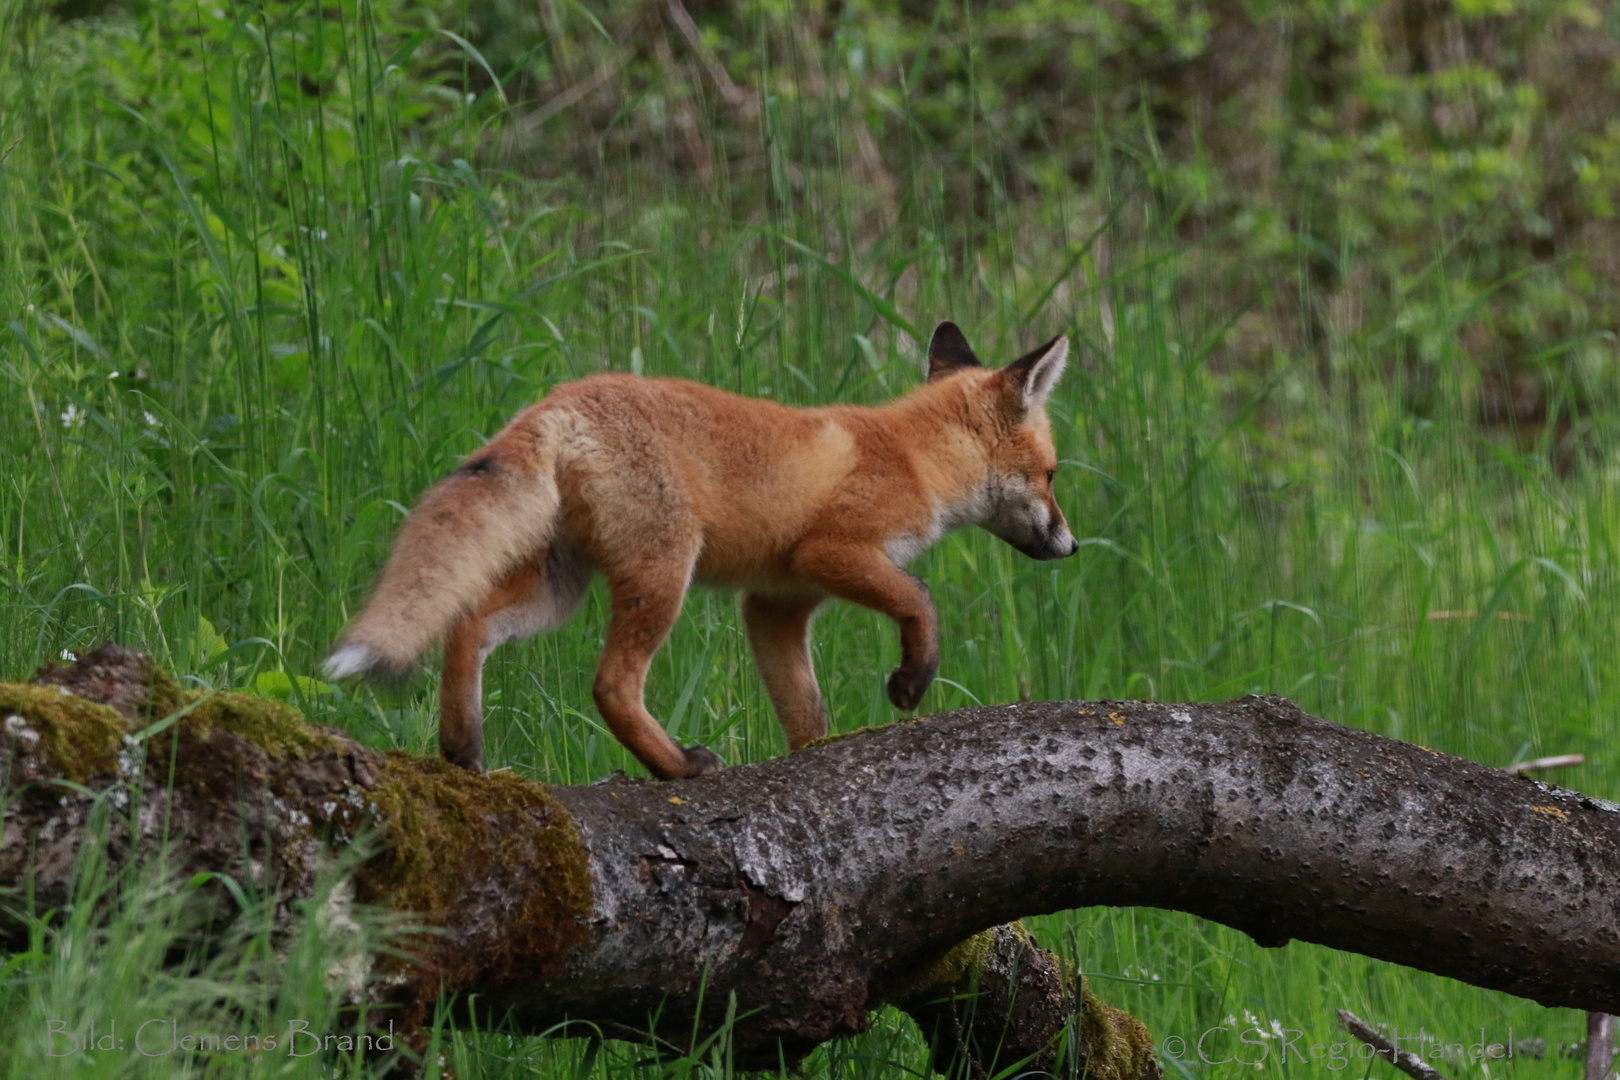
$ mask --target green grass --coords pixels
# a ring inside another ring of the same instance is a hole
[[[409,50],[412,13],[344,0],[338,7],[151,5],[135,17],[56,26],[20,0],[0,0],[0,672],[6,678],[107,638],[138,645],[201,684],[283,689],[313,718],[381,746],[432,749],[436,676],[430,669],[397,694],[306,679],[363,596],[405,507],[516,411],[559,381],[604,369],[678,375],[794,403],[879,402],[919,381],[916,329],[951,316],[996,363],[1061,330],[1082,345],[1054,402],[1060,499],[1083,548],[1072,560],[1035,564],[980,532],[953,534],[917,564],[940,609],[943,662],[925,711],[1029,697],[1212,700],[1275,691],[1321,716],[1497,765],[1543,753],[1587,754],[1559,783],[1617,798],[1620,591],[1614,416],[1583,418],[1586,456],[1560,475],[1547,445],[1483,437],[1465,403],[1477,374],[1459,347],[1411,360],[1373,334],[1236,370],[1223,363],[1222,331],[1240,315],[1178,289],[1179,248],[1104,224],[1130,178],[1124,166],[1082,190],[1060,180],[1016,201],[990,182],[965,212],[924,167],[904,177],[890,228],[846,161],[850,132],[816,130],[784,99],[760,113],[757,161],[704,185],[605,148],[596,173],[575,181],[529,181],[489,153],[511,116],[495,91],[462,98],[460,77],[482,60],[433,35]],[[1582,1017],[1311,945],[1264,951],[1235,931],[1170,912],[1098,909],[1036,919],[1036,932],[1163,1038],[1186,1040],[1246,1014],[1333,1044],[1335,1008],[1462,1042],[1579,1038]],[[317,1059],[44,1058],[46,1021],[173,1016],[204,1029],[331,1017],[316,922],[285,958],[248,932],[193,980],[160,971],[185,923],[148,879],[117,882],[112,926],[71,919],[8,962],[0,995],[0,1064],[11,1076],[350,1075],[359,1067]],[[603,729],[588,695],[606,621],[599,587],[564,631],[500,650],[485,677],[491,764],[563,784],[637,767]],[[785,752],[728,595],[695,593],[655,666],[647,696],[673,733],[743,763]],[[837,731],[893,720],[882,681],[899,654],[893,627],[866,611],[831,604],[816,624],[816,663]],[[462,1077],[642,1075],[640,1049],[446,1033]],[[884,1013],[869,1035],[817,1051],[809,1076],[885,1076],[923,1067],[924,1048],[903,1019]],[[621,111],[648,139],[676,139],[674,114],[647,93]],[[1191,1050],[1168,1074],[1216,1078],[1254,1075],[1250,1066],[1201,1064]],[[1429,305],[1414,313],[1444,343],[1467,314]],[[1524,1077],[1572,1076],[1577,1063],[1551,1058],[1505,1065]],[[1325,1063],[1277,1065],[1276,1040],[1262,1069],[1321,1076]],[[562,114],[541,139],[586,138]],[[668,1068],[671,1074],[724,1072],[723,1058]],[[1336,1073],[1390,1073],[1388,1065],[1355,1062]],[[1447,1075],[1485,1074],[1477,1063],[1450,1061]],[[826,74],[831,55],[798,60]]]

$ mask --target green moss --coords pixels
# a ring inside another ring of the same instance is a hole
[[[183,689],[168,671],[154,665],[150,672],[149,694],[143,711],[151,723],[196,704],[178,723],[183,738],[204,739],[218,730],[229,732],[256,744],[275,760],[302,760],[316,753],[338,749],[338,743],[330,735],[308,725],[299,711],[282,701],[241,692],[215,692]],[[167,754],[167,739],[153,747],[154,753]]]
[[[47,758],[65,777],[82,784],[97,775],[115,773],[118,768],[118,751],[128,723],[111,708],[61,691],[58,687],[0,683],[0,718],[18,715],[39,735]]]
[[[1090,1052],[1087,1074],[1100,1080],[1121,1080],[1144,1075],[1153,1056],[1153,1040],[1145,1026],[1133,1016],[1104,1002],[1093,993],[1088,986],[1082,985],[1082,1006],[1081,1031]]]
[[[982,970],[996,942],[998,928],[992,928],[969,937],[956,945],[929,969],[907,980],[890,994],[891,1000],[902,1001],[921,1000],[964,991],[973,980],[974,973]],[[1019,923],[1009,925],[1024,938],[1028,940],[1028,932]]]
[[[811,749],[830,745],[851,736],[872,729],[862,728],[850,732],[830,733],[806,744],[800,749]]]
[[[169,672],[155,666],[151,669],[149,694],[140,721],[129,722],[110,707],[66,692],[56,685],[0,683],[0,718],[18,714],[39,735],[48,760],[67,778],[82,784],[97,775],[117,772],[118,752],[124,736],[189,706],[196,705],[171,729],[154,738],[147,749],[150,755],[167,760],[176,728],[183,740],[204,739],[218,731],[230,732],[255,744],[276,760],[302,760],[313,754],[340,748],[334,736],[306,724],[299,711],[282,702],[240,692],[210,692],[182,689]]]
[[[439,923],[456,907],[467,884],[516,875],[523,877],[524,906],[517,914],[529,939],[565,947],[577,938],[579,921],[591,909],[591,881],[585,853],[571,815],[545,786],[507,772],[479,776],[441,760],[395,753],[390,754],[371,798],[385,820],[387,853],[367,865],[358,877],[364,900],[400,910],[415,911]]]
[[[156,721],[174,713],[196,698],[199,694],[193,693],[189,698],[170,672],[154,663],[150,666],[148,676],[148,695],[143,710],[148,719]]]
[[[150,710],[153,720],[160,719],[194,702],[203,701],[177,724],[187,737],[204,738],[216,731],[230,732],[255,744],[276,760],[302,760],[317,753],[339,749],[339,744],[332,736],[307,724],[300,712],[284,702],[239,692],[219,692],[208,698],[206,692],[179,690],[170,707],[159,713],[155,706]]]
[[[829,745],[853,736],[877,731],[898,724],[921,722],[929,717],[920,715],[912,717],[905,717],[886,723],[859,728],[846,732],[828,734],[805,745],[802,749],[809,749]]]

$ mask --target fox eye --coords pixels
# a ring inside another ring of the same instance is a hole
[[[1051,469],[1046,471],[1046,479],[1049,484],[1053,481],[1055,474],[1055,470]]]

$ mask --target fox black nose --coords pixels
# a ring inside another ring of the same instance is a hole
[[[1068,548],[1065,553],[1064,557],[1072,556],[1078,552],[1080,546],[1077,540],[1071,535],[1068,542]]]

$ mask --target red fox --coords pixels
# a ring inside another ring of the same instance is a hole
[[[445,635],[439,740],[444,757],[475,772],[484,770],[481,677],[483,662],[498,644],[560,627],[579,602],[594,571],[603,572],[611,594],[611,619],[592,694],[612,734],[655,776],[667,779],[716,772],[722,761],[704,746],[678,747],[644,706],[643,687],[651,659],[671,630],[691,582],[740,589],[748,639],[790,749],[799,749],[828,732],[828,719],[812,666],[809,633],[814,610],[829,596],[852,601],[892,617],[900,631],[903,658],[886,682],[889,699],[900,710],[914,710],[937,673],[937,618],[926,586],[902,567],[951,528],[978,524],[1034,559],[1063,558],[1079,550],[1054,497],[1056,459],[1044,404],[1067,364],[1068,341],[1061,335],[1000,370],[984,369],[954,322],[943,322],[929,341],[927,384],[882,407],[791,408],[681,380],[604,373],[563,385],[526,410],[424,497],[407,519],[370,600],[324,665],[332,679],[370,672],[403,675],[439,635]]]

